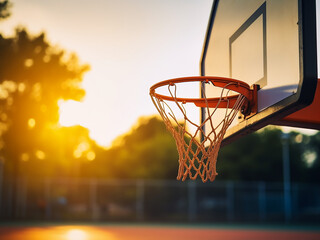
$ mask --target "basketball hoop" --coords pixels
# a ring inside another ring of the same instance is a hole
[[[245,118],[256,111],[257,103],[256,93],[258,88],[255,84],[251,90],[249,85],[241,81],[228,78],[199,76],[201,77],[189,77],[172,79],[160,82],[154,85],[150,89],[150,96],[155,106],[163,119],[166,126],[175,139],[179,155],[179,167],[177,179],[183,181],[188,177],[194,181],[199,175],[203,182],[214,181],[217,174],[216,169],[216,163],[219,149],[227,129],[235,118],[239,111],[243,114]],[[203,90],[205,84],[215,89],[215,92],[219,91],[216,98],[207,98],[204,90],[202,98],[186,98],[177,96],[178,86],[187,84],[191,82],[199,82],[202,89]],[[206,115],[201,124],[196,123],[187,116],[187,111],[185,105],[190,103],[194,106],[204,108]],[[218,124],[214,125],[212,119],[218,109],[224,109],[223,118]],[[211,131],[204,131],[204,125],[210,126]],[[177,116],[177,113],[181,114],[183,122],[181,123]],[[193,132],[188,129],[187,124],[196,130]],[[159,89],[165,89],[165,94],[159,93]]]

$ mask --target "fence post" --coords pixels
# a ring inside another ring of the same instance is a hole
[[[46,178],[45,181],[45,186],[44,184],[45,190],[44,188],[45,194],[45,203],[46,201],[45,210],[45,215],[46,219],[51,219],[51,209],[52,211],[51,206],[51,180],[48,178]]]
[[[137,220],[143,220],[144,216],[144,180],[137,180],[136,183],[136,214]]]
[[[15,213],[15,218],[18,219],[25,217],[26,205],[27,197],[26,199],[27,189],[27,178],[25,177],[20,177],[16,179],[16,192],[15,199],[15,210],[14,215]]]
[[[97,193],[96,189],[97,187],[97,183],[96,179],[92,179],[90,182],[90,205],[92,214],[91,216],[93,221],[94,221],[98,220],[99,216],[98,215],[99,213],[97,205]]]
[[[283,186],[284,204],[285,218],[285,222],[288,223],[291,221],[292,212],[291,207],[291,187],[290,166],[290,159],[289,146],[289,142],[290,138],[288,133],[283,133],[282,136],[282,148],[283,168]]]
[[[14,206],[14,210],[13,214],[15,219],[18,219],[20,216],[21,198],[21,196],[22,186],[21,188],[22,181],[21,177],[16,177],[15,184],[15,193]]]
[[[1,157],[0,160],[0,218],[1,218],[3,214],[2,215],[3,206],[2,208],[3,198],[2,200],[3,194],[3,169],[4,161]]]
[[[234,183],[232,182],[228,182],[227,185],[227,218],[229,221],[233,221],[234,219]]]
[[[13,196],[14,186],[15,183],[14,182],[12,179],[10,179],[8,185],[7,195],[6,202],[6,216],[10,219],[14,218],[13,217],[13,211],[12,207],[13,208],[12,204],[14,200]]]
[[[292,185],[292,189],[291,200],[292,214],[291,218],[294,219],[299,222],[301,220],[300,217],[300,211],[298,203],[299,203],[299,193],[301,185],[301,184],[296,183]],[[312,190],[310,188],[310,191],[312,191],[318,192],[317,188],[315,188]],[[304,187],[301,188],[305,189]]]
[[[28,180],[25,176],[23,179],[20,180],[23,180],[21,184],[21,192],[20,199],[21,197],[20,201],[21,213],[20,217],[23,218],[27,217],[26,216],[27,197],[28,184]]]
[[[197,203],[196,188],[196,184],[195,182],[190,180],[189,182],[188,180],[188,217],[189,221],[193,221],[196,220],[197,210]]]
[[[258,190],[259,208],[259,218],[261,222],[264,222],[266,219],[266,186],[265,182],[259,182],[258,185]]]

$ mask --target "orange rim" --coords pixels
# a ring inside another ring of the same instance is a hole
[[[207,103],[209,107],[216,107],[223,108],[232,107],[239,95],[233,95],[225,97],[222,100],[220,97],[214,98],[175,98],[157,93],[156,94],[156,89],[160,87],[173,85],[177,83],[198,82],[203,82],[207,83],[211,82],[214,86],[228,89],[243,95],[250,102],[256,102],[256,95],[257,87],[255,87],[252,90],[248,84],[239,80],[229,78],[217,77],[199,76],[197,77],[187,77],[171,79],[163,81],[153,85],[150,89],[150,95],[156,97],[157,99],[171,101],[176,101],[184,103],[193,103],[199,107],[207,107]],[[220,104],[217,106],[218,102]]]

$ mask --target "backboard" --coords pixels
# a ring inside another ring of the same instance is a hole
[[[255,131],[269,124],[274,124],[289,115],[296,112],[312,103],[317,85],[317,58],[316,35],[316,9],[314,0],[214,0],[212,8],[202,54],[200,66],[201,76],[212,76],[227,77],[243,81],[250,85],[259,84],[258,97],[258,108],[257,113],[245,119],[239,115],[239,119],[235,119],[225,135],[223,144],[226,144],[242,136]],[[216,93],[209,91],[205,85],[200,87],[202,96],[215,97]],[[201,123],[206,117],[206,111],[201,108]],[[210,126],[206,123],[204,131],[210,131]],[[217,121],[221,120],[218,115]]]

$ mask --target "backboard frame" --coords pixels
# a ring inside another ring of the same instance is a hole
[[[228,130],[222,143],[222,146],[230,143],[243,136],[258,130],[270,124],[276,124],[277,121],[311,104],[314,98],[317,85],[317,56],[316,13],[316,7],[315,0],[302,1],[302,0],[298,0],[299,50],[299,80],[298,89],[296,93],[282,100],[258,113],[253,116],[242,121]],[[220,0],[215,0],[213,3],[208,25],[202,52],[200,63],[200,76],[206,76],[205,63],[208,48],[216,14]],[[200,116],[200,120],[202,123],[205,118],[205,111],[201,108]],[[201,87],[200,89],[205,88],[205,86]],[[267,4],[265,0],[263,4]],[[202,92],[199,93],[203,96]]]

